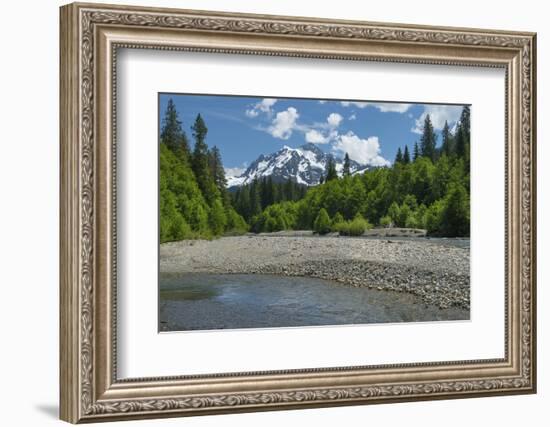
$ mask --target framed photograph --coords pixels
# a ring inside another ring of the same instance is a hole
[[[73,4],[61,7],[61,241],[60,325],[61,419],[74,423],[84,422],[527,393],[536,391],[536,235],[535,130],[536,36],[530,33],[88,4]]]

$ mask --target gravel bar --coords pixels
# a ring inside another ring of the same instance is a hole
[[[182,241],[162,244],[160,250],[160,268],[162,273],[185,273],[262,274],[314,277],[336,281],[344,285],[410,293],[419,297],[427,304],[432,304],[442,308],[455,307],[470,309],[470,261],[468,248],[445,244],[443,239],[388,240],[342,237],[330,237],[247,235],[232,237],[225,237],[215,240]]]

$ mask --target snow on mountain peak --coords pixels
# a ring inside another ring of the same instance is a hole
[[[340,175],[343,170],[343,161],[340,159],[336,159],[330,154],[325,153],[314,144],[308,143],[297,148],[293,148],[286,145],[276,152],[266,155],[261,155],[253,162],[249,166],[244,173],[239,176],[231,176],[227,178],[228,187],[232,187],[250,184],[256,179],[270,176],[276,182],[281,182],[290,179],[300,184],[311,186],[319,184],[321,178],[326,172],[328,162],[330,158],[333,158],[336,164],[336,170]],[[352,160],[350,163],[350,167],[352,174],[359,173],[369,169],[369,165],[362,165]]]

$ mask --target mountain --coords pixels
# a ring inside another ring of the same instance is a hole
[[[331,156],[335,161],[337,173],[341,175],[343,170],[343,160],[335,158],[330,154],[325,153],[314,144],[309,143],[297,148],[292,148],[285,146],[277,152],[266,155],[261,155],[248,167],[244,173],[239,176],[227,177],[228,187],[232,187],[250,184],[254,179],[264,177],[271,176],[274,182],[281,182],[290,179],[300,184],[311,186],[319,184],[321,176],[326,173],[327,164]],[[360,173],[370,168],[370,165],[363,165],[351,160],[350,163],[350,170],[352,174]]]

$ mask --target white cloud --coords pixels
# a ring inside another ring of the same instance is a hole
[[[273,106],[277,101],[277,99],[271,98],[264,98],[263,100],[257,103],[251,108],[246,110],[245,113],[247,116],[252,118],[257,117],[260,113],[264,113],[270,116],[273,114]]]
[[[328,101],[324,100],[319,100],[319,102],[318,100],[319,104],[324,104]]]
[[[439,130],[443,129],[446,120],[451,127],[459,120],[462,110],[462,106],[433,105],[426,105],[423,112],[418,119],[415,120],[415,124],[411,130],[413,133],[422,134],[425,118],[429,113],[432,124],[435,130]]]
[[[267,129],[268,133],[270,133],[273,137],[285,140],[291,136],[293,131],[296,127],[296,122],[299,117],[297,110],[293,107],[288,107],[287,110],[277,113],[271,125]]]
[[[413,104],[403,103],[372,103],[370,105],[376,108],[380,111],[383,112],[387,112],[404,113],[409,110],[409,109],[412,105]]]
[[[348,121],[349,120],[351,121],[356,120],[356,118],[357,118],[355,113],[353,113],[348,117]]]
[[[404,113],[411,108],[412,104],[404,103],[381,103],[350,101],[341,101],[340,104],[344,107],[356,107],[362,109],[368,107],[373,107],[377,109],[382,112],[387,112]]]
[[[246,168],[243,168],[236,167],[232,168],[225,168],[225,172],[226,178],[235,177],[237,177],[241,175],[245,172]]]
[[[368,102],[364,102],[348,101],[341,101],[340,104],[344,107],[354,106],[358,108],[366,108],[369,104]]]
[[[343,118],[340,114],[336,113],[331,113],[327,118],[327,122],[330,127],[338,127],[339,125],[343,119]]]
[[[259,114],[258,110],[257,110],[253,108],[252,109],[248,109],[245,111],[245,115],[248,117],[253,118],[258,116]]]
[[[366,139],[361,138],[351,131],[350,130],[347,134],[338,136],[337,140],[332,147],[334,151],[339,152],[342,154],[348,153],[350,158],[362,164],[369,164],[375,166],[389,166],[391,163],[380,155],[380,144],[377,136],[372,136]]]
[[[317,144],[324,144],[328,142],[328,138],[323,135],[322,133],[315,129],[309,129],[305,134],[305,138],[306,142]]]

